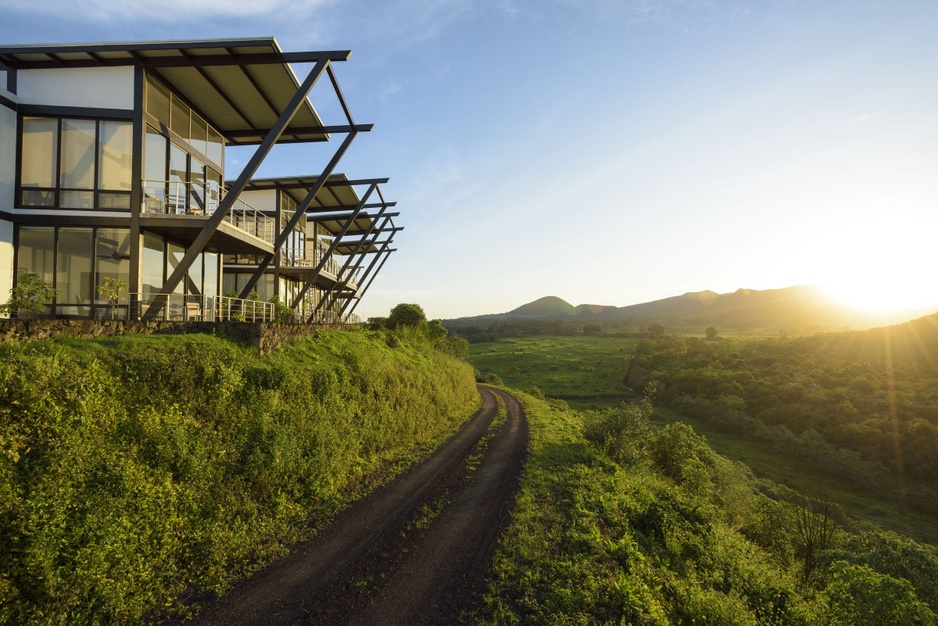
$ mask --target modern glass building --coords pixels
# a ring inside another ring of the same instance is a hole
[[[346,321],[390,253],[397,228],[381,189],[387,179],[351,179],[334,171],[354,138],[372,127],[354,123],[331,66],[348,58],[349,52],[283,52],[274,39],[0,47],[0,298],[26,273],[35,273],[58,290],[41,317],[201,320],[270,318],[274,307],[257,304],[275,299],[293,310],[293,322]],[[281,143],[308,143],[326,147],[328,165],[304,178],[253,178],[269,151]],[[340,125],[326,126],[307,97],[316,84],[333,89],[346,119]],[[226,148],[249,145],[251,157],[243,167],[226,171]],[[116,309],[99,288],[110,278],[123,284]],[[295,63],[313,67],[301,81],[294,71]]]

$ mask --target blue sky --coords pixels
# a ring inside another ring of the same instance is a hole
[[[357,122],[376,124],[372,132],[358,137],[339,168],[353,177],[390,176],[385,192],[401,211],[398,248],[356,312],[382,316],[397,302],[418,302],[432,318],[504,312],[541,296],[556,295],[572,303],[625,305],[706,289],[723,292],[821,282],[845,300],[873,306],[938,306],[935,245],[938,219],[938,2],[857,1],[852,2],[636,0],[415,0],[355,1],[205,0],[113,1],[0,0],[0,41],[4,44],[275,36],[285,50],[352,49],[352,58],[335,69]],[[261,176],[318,173],[331,153],[315,145],[278,148],[265,163]],[[313,100],[329,117],[336,109],[314,93]]]

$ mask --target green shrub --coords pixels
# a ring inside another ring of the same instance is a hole
[[[230,341],[205,335],[118,338],[92,341],[40,342],[0,347],[0,622],[22,624],[71,623],[136,623],[164,612],[183,612],[179,595],[199,589],[221,591],[238,577],[285,553],[287,545],[308,535],[317,521],[395,474],[451,433],[479,404],[470,366],[438,351],[425,339],[411,338],[392,351],[380,335],[366,332],[325,332],[315,339],[296,342],[264,357]]]

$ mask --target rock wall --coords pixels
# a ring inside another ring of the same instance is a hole
[[[345,329],[351,327],[343,325],[320,325],[234,322],[205,322],[199,321],[177,322],[164,321],[82,320],[54,319],[24,320],[0,319],[0,343],[61,338],[91,338],[115,336],[130,334],[176,334],[199,333],[223,334],[257,348],[261,354],[265,354],[285,344],[296,340],[315,336],[316,332],[323,329]]]

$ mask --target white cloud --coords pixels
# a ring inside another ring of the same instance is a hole
[[[854,125],[864,123],[882,116],[886,112],[881,110],[856,116],[847,121],[847,125]]]
[[[136,0],[122,3],[111,0],[83,0],[79,2],[67,2],[63,0],[37,0],[30,2],[8,4],[3,10],[32,16],[49,15],[59,17],[67,14],[71,20],[92,21],[117,21],[133,18],[158,22],[178,22],[182,20],[189,22],[196,18],[216,18],[221,20],[262,16],[269,17],[276,14],[301,16],[310,11],[330,5],[334,0]]]

